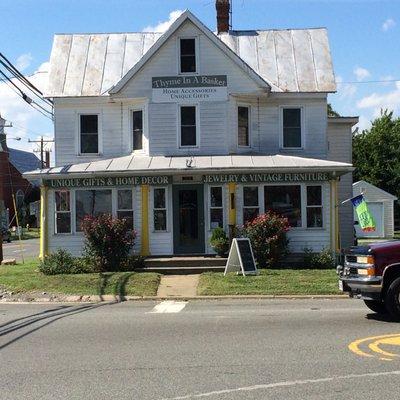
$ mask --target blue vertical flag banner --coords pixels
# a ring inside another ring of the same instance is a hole
[[[366,202],[362,195],[359,195],[351,199],[353,205],[356,211],[361,229],[365,232],[372,232],[376,230],[376,226],[374,218],[369,210]]]

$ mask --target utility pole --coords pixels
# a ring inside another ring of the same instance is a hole
[[[39,150],[32,150],[35,152],[40,152],[41,169],[45,167],[45,158],[44,160],[45,154],[44,156],[45,151],[44,148],[45,144],[54,142],[54,140],[44,140],[42,135],[40,140],[32,140],[28,139],[28,142],[31,143],[39,143]],[[46,158],[46,164],[47,162],[47,156]],[[51,165],[47,165],[48,168]]]

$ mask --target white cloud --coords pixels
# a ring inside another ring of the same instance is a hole
[[[149,25],[143,29],[143,32],[165,32],[173,23],[184,11],[182,10],[178,10],[178,9],[171,12],[170,12],[168,20],[158,22],[158,24],[154,26]]]
[[[355,84],[345,83],[341,83],[343,82],[343,78],[341,76],[337,76],[336,79],[337,87],[337,91],[339,96],[342,100],[349,99],[353,97],[357,91],[357,87]]]
[[[357,79],[357,81],[362,81],[367,78],[371,76],[370,72],[366,69],[362,67],[355,67],[353,71],[353,72]]]
[[[359,121],[357,125],[358,129],[359,127],[359,132],[361,132],[366,129],[368,129],[370,128],[372,124],[371,123],[371,118],[366,117],[365,115],[360,115],[359,117]]]
[[[15,66],[19,71],[23,71],[30,66],[31,62],[33,59],[32,55],[30,53],[26,53],[21,55],[17,58]]]
[[[374,93],[361,99],[357,103],[357,107],[360,109],[372,109],[374,117],[380,116],[380,109],[387,109],[394,112],[398,114],[400,113],[400,82],[397,82],[394,89],[386,93]]]
[[[33,146],[27,142],[28,137],[34,140],[41,135],[48,136],[52,136],[53,125],[52,121],[42,115],[23,100],[15,91],[10,88],[10,84],[0,81],[0,113],[7,121],[13,123],[13,127],[5,129],[9,138],[8,143],[10,147],[31,151]],[[47,62],[42,64],[34,74],[28,78],[35,86],[43,92],[46,88],[48,77],[48,69],[49,63]],[[27,94],[31,97],[36,100],[35,96],[28,94],[30,92],[24,89],[22,85],[14,81]],[[20,137],[23,139],[18,142],[10,139],[13,137]]]
[[[388,86],[393,84],[393,81],[396,79],[391,75],[387,75],[385,76],[381,76],[380,79],[382,82],[380,83],[384,86]]]
[[[386,32],[392,28],[396,25],[396,22],[391,18],[387,18],[382,25],[382,29],[385,33]]]

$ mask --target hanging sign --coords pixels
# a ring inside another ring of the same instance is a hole
[[[160,176],[130,176],[108,177],[98,177],[76,178],[61,178],[44,180],[44,185],[53,188],[81,188],[96,187],[125,186],[148,185],[166,185],[172,182],[172,176]]]
[[[376,226],[375,221],[371,213],[363,196],[359,195],[351,199],[353,205],[357,214],[360,226],[363,232],[373,232],[376,230]]]
[[[194,75],[192,76],[152,77],[152,100],[157,103],[162,102],[184,103],[185,102],[191,103],[201,101],[227,101],[227,75]]]
[[[250,241],[248,238],[234,238],[232,242],[228,258],[225,269],[224,276],[229,272],[240,272],[244,275],[256,275],[258,274]]]
[[[332,173],[326,172],[310,172],[308,173],[264,173],[242,174],[221,174],[203,175],[203,183],[207,183],[211,184],[232,182],[233,183],[256,183],[260,182],[264,183],[287,182],[302,182],[325,181],[332,179]]]

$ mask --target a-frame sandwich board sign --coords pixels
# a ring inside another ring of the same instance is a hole
[[[227,262],[225,268],[224,276],[229,272],[235,272],[240,273],[240,272],[244,275],[257,275],[258,273],[255,262],[254,256],[249,238],[234,238],[231,245]]]

